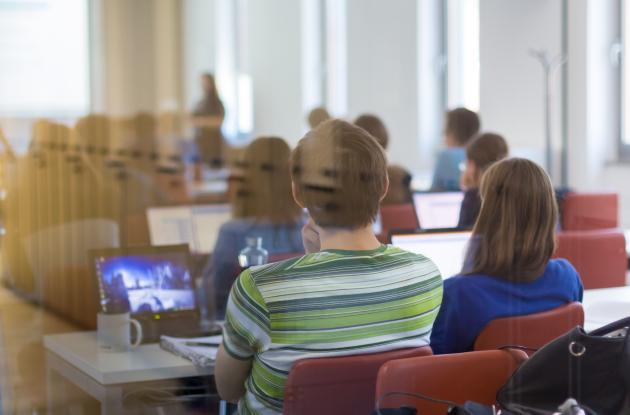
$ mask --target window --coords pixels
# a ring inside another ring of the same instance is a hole
[[[6,116],[40,116],[57,117],[80,115],[89,111],[90,101],[89,81],[88,22],[88,0],[0,0],[0,92],[0,114]]]
[[[478,112],[480,105],[480,56],[479,33],[479,0],[449,0],[447,4],[447,30],[448,92],[447,102],[449,108],[460,107],[465,107]]]

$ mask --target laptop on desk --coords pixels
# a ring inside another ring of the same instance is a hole
[[[107,313],[130,312],[131,316],[139,321],[143,327],[143,343],[157,342],[162,334],[180,337],[191,337],[207,335],[206,331],[202,330],[195,287],[195,276],[190,272],[188,244],[153,247],[116,248],[90,251],[91,258],[97,282],[101,312]]]
[[[172,207],[152,207],[147,210],[147,217],[152,245],[188,244],[192,253],[204,255],[211,254],[216,243],[221,225],[231,219],[231,206],[227,204],[211,204],[207,205],[196,205]]]
[[[459,231],[448,229],[444,230],[421,231],[415,232],[395,232],[390,236],[391,244],[404,250],[418,254],[421,254],[433,261],[439,269],[443,279],[459,274],[463,268],[466,252],[471,235],[471,231]]]
[[[457,191],[453,192],[413,192],[413,203],[417,219],[421,229],[440,229],[457,228],[461,206],[464,196],[463,192]]]

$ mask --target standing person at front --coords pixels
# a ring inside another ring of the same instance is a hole
[[[569,262],[563,259],[551,259],[555,246],[555,233],[557,218],[557,207],[551,180],[543,169],[533,162],[525,159],[514,158],[500,161],[490,167],[483,175],[480,188],[482,204],[480,213],[474,228],[462,275],[446,279],[444,283],[444,296],[442,306],[431,337],[431,345],[435,354],[458,353],[472,350],[477,337],[489,321],[499,318],[526,315],[551,310],[567,303],[582,300],[583,288],[577,272]]]
[[[223,154],[223,136],[221,130],[221,126],[225,116],[225,110],[218,93],[214,76],[209,73],[204,73],[201,78],[201,83],[203,91],[203,97],[195,107],[192,116],[192,122],[195,127],[195,142],[197,149],[197,155],[200,163],[205,164],[212,168],[220,168],[224,165]]]
[[[249,269],[242,273],[234,284],[228,303],[223,342],[218,354],[215,373],[219,394],[228,401],[238,401],[239,414],[282,414],[284,388],[289,371],[295,362],[303,359],[371,353],[426,345],[441,302],[442,282],[436,266],[426,257],[379,244],[372,230],[372,224],[378,211],[379,203],[387,191],[387,163],[383,150],[373,137],[360,128],[339,120],[329,120],[304,136],[292,154],[293,191],[297,203],[309,210],[310,220],[302,231],[307,254],[300,258]]]

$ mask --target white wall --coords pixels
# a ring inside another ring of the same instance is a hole
[[[597,2],[585,0],[571,0],[569,4],[569,103],[569,172],[571,186],[578,190],[591,191],[612,191],[620,193],[621,227],[630,228],[630,188],[627,181],[630,176],[630,165],[615,163],[617,156],[616,146],[619,135],[619,121],[620,113],[616,101],[619,90],[616,68],[610,58],[611,45],[617,41],[619,12],[616,0],[598,0]]]
[[[544,140],[543,73],[541,65],[530,55],[530,49],[547,49],[553,57],[561,52],[561,37],[562,19],[561,0],[480,0],[480,111],[482,118],[482,129],[503,134],[508,141],[514,154],[530,157],[539,162],[544,162],[545,145]],[[553,136],[557,144],[560,140],[560,73],[557,74],[555,86]]]
[[[254,135],[277,135],[294,144],[302,137],[305,115],[302,111],[301,70],[301,27],[300,23],[301,11],[301,2],[294,0],[249,0],[248,5],[248,68],[253,80],[254,110]]]
[[[182,77],[184,101],[184,108],[190,111],[201,97],[200,75],[205,72],[212,72],[215,68],[215,40],[216,36],[215,25],[215,0],[182,0],[182,40],[183,60]]]
[[[347,17],[348,117],[353,120],[357,115],[367,112],[379,115],[385,122],[390,134],[390,142],[389,157],[392,162],[403,165],[412,170],[422,170],[420,154],[421,150],[418,140],[418,121],[416,116],[418,105],[417,87],[418,71],[417,58],[418,54],[417,35],[417,2],[413,0],[384,1],[378,0],[347,0]]]

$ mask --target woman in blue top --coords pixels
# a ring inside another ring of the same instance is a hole
[[[271,255],[294,253],[302,255],[303,249],[301,230],[303,225],[301,209],[295,204],[292,195],[289,163],[290,149],[283,139],[275,137],[263,137],[255,140],[247,148],[240,166],[244,174],[239,179],[232,206],[234,218],[223,225],[220,229],[217,242],[209,264],[204,275],[211,280],[215,298],[216,317],[220,318],[224,316],[227,299],[233,282],[241,271],[238,262],[238,254],[246,245],[246,237],[262,237],[262,247]]]
[[[478,335],[490,321],[498,318],[531,314],[549,310],[570,302],[582,300],[583,288],[578,274],[571,264],[565,260],[551,258],[555,248],[555,225],[557,218],[557,208],[552,185],[548,176],[542,168],[529,160],[515,158],[501,161],[490,167],[483,176],[480,188],[482,202],[480,214],[475,225],[462,274],[445,280],[442,305],[431,336],[431,343],[434,353],[441,354],[471,351]]]

